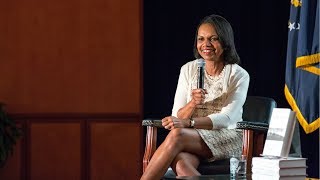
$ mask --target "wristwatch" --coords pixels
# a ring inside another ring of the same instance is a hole
[[[191,117],[190,120],[190,126],[188,127],[193,128],[194,128],[195,122]]]

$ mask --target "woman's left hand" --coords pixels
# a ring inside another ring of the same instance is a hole
[[[166,129],[171,130],[177,128],[184,128],[189,127],[189,123],[191,123],[187,120],[183,119],[179,119],[173,116],[169,116],[162,119],[162,126]]]

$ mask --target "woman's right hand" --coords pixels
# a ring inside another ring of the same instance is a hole
[[[195,108],[196,105],[200,105],[204,103],[205,98],[205,94],[207,94],[206,90],[202,89],[193,89],[191,93],[192,100],[191,101],[193,104]]]
[[[205,98],[205,94],[207,94],[207,91],[204,89],[193,89],[191,92],[191,99],[184,107],[180,108],[178,112],[177,113],[177,117],[181,119],[187,119],[191,117],[193,112],[197,106],[198,105],[202,105],[204,102]]]

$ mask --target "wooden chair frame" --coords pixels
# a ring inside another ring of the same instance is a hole
[[[237,128],[239,129],[243,129],[243,137],[242,154],[247,156],[247,172],[251,174],[251,163],[252,157],[257,156],[258,156],[262,153],[263,149],[264,142],[267,130],[268,130],[268,124],[262,123],[250,123],[246,122],[242,122],[237,124]],[[144,172],[149,163],[150,160],[156,150],[157,138],[157,134],[158,128],[164,128],[161,124],[161,120],[143,120],[142,125],[147,127],[145,152],[143,159],[143,172]]]
[[[272,98],[257,96],[248,96],[244,108],[243,121],[237,123],[236,129],[243,129],[243,134],[242,155],[247,155],[247,173],[251,173],[252,157],[260,156],[262,153],[267,132],[269,124],[269,121],[271,117],[272,109],[276,107],[276,102]],[[157,138],[158,128],[163,128],[162,123],[160,119],[147,119],[142,121],[142,125],[146,126],[147,130],[146,135],[146,142],[145,151],[143,159],[143,172],[148,165],[151,158],[156,150],[157,142]]]

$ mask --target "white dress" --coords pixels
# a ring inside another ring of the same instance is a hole
[[[194,110],[192,117],[208,117],[212,120],[213,126],[212,130],[196,129],[203,140],[211,150],[213,157],[207,161],[211,161],[228,158],[233,154],[240,154],[242,146],[242,131],[234,129],[237,122],[242,121],[242,107],[246,98],[247,91],[249,83],[249,76],[247,72],[238,65],[234,64],[232,65],[225,65],[219,76],[212,77],[205,72],[204,83],[204,87],[207,91],[207,92],[204,104]],[[196,61],[191,61],[181,68],[172,114],[173,116],[177,116],[177,111],[191,100],[191,91],[197,87]]]

